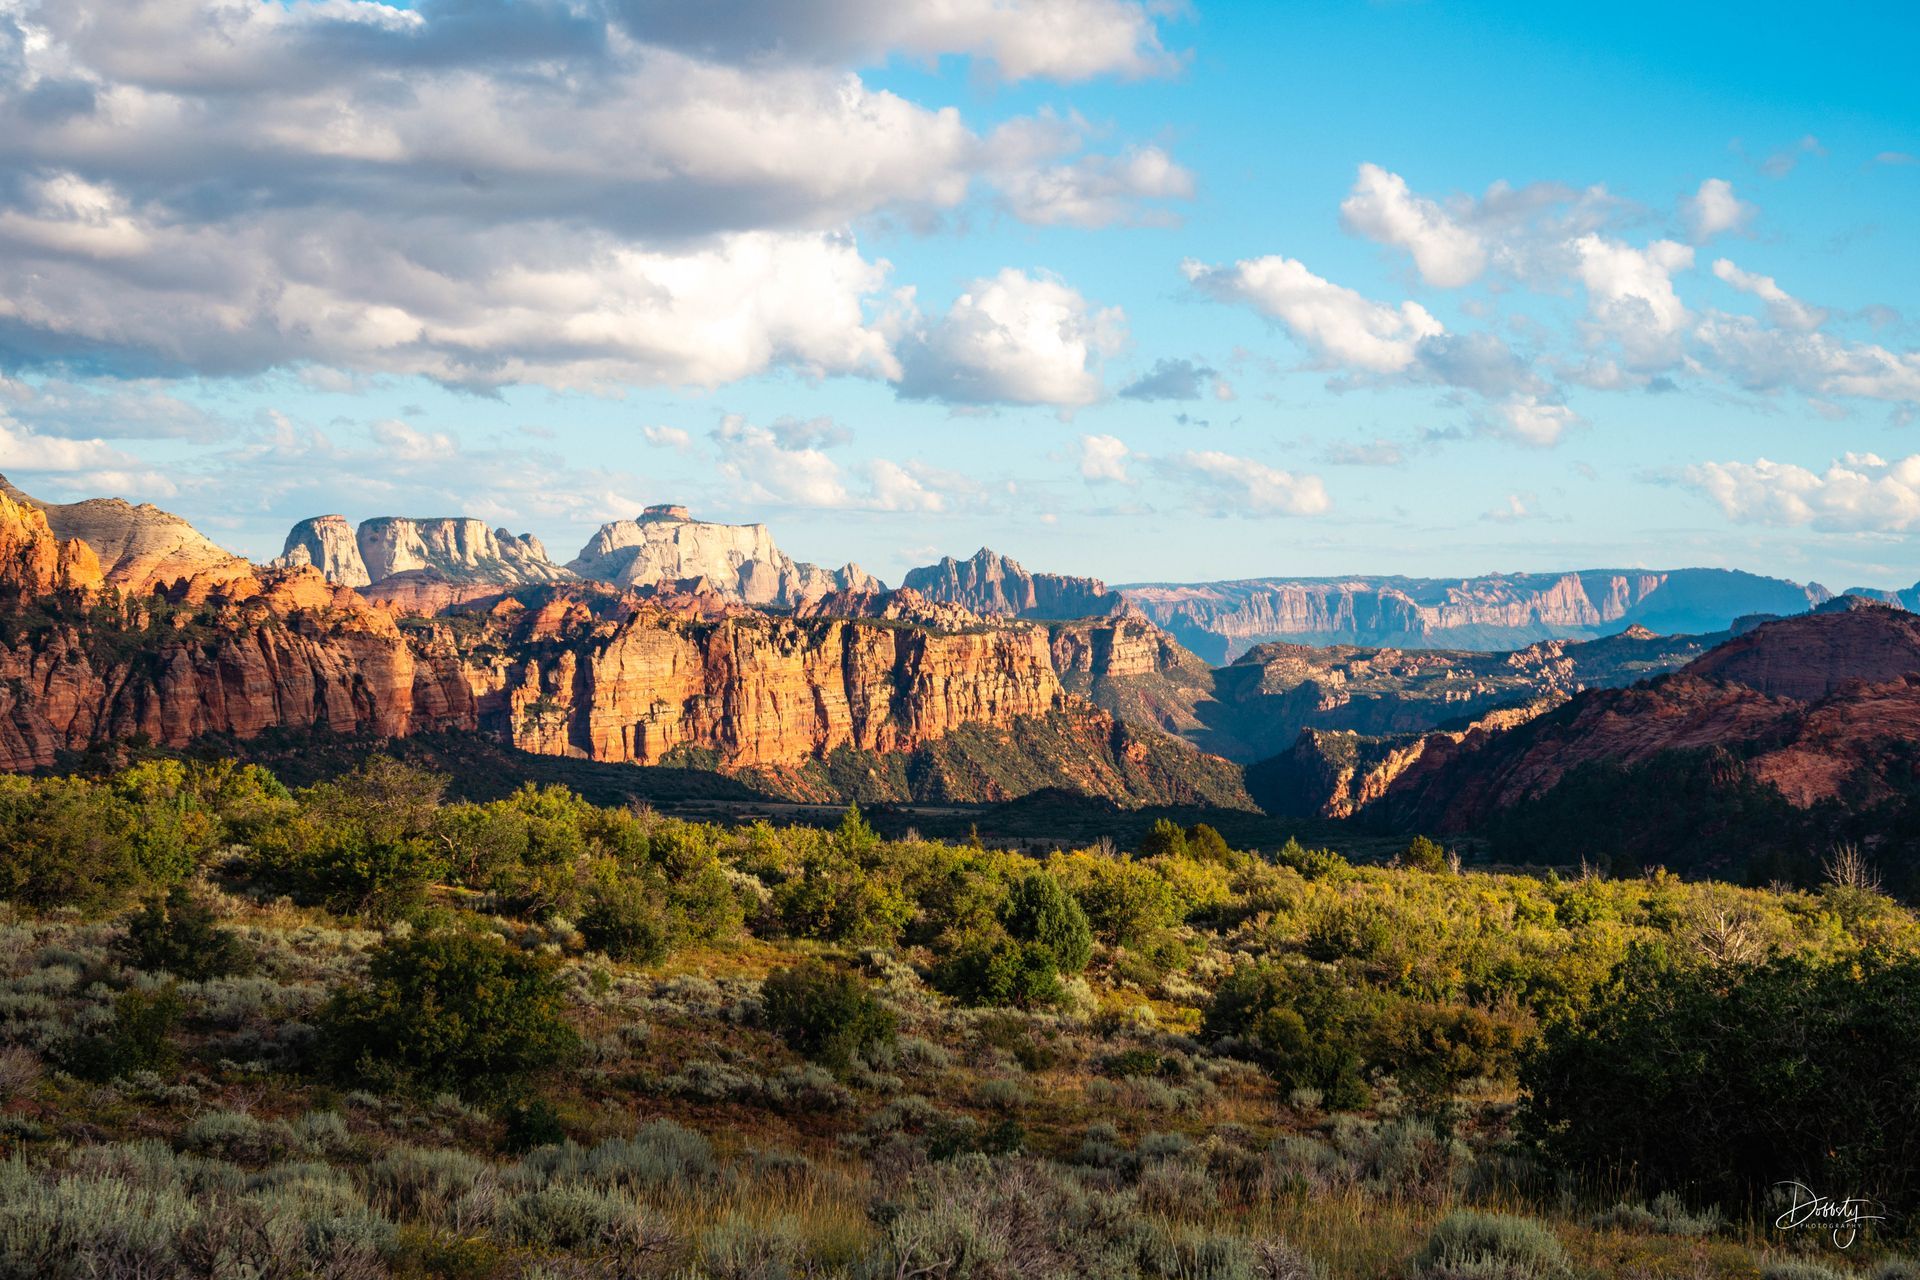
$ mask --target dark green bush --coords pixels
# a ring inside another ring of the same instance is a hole
[[[0,861],[0,898],[38,907],[69,905],[94,908],[115,901],[142,884],[143,878],[128,835],[134,821],[129,807],[112,792],[81,779],[33,779],[0,776],[0,844],[8,852]]]
[[[1880,1199],[1899,1215],[1920,1203],[1920,959],[1868,955],[1856,962],[1819,963],[1791,957],[1748,968],[1691,968],[1672,963],[1659,949],[1639,948],[1629,957],[1594,1007],[1551,1026],[1520,1074],[1528,1096],[1523,1121],[1554,1155],[1574,1167],[1598,1173],[1631,1169],[1644,1187],[1735,1206],[1755,1203],[1771,1182],[1787,1179]]]
[[[765,1021],[795,1050],[836,1069],[846,1069],[855,1057],[894,1040],[897,1020],[858,977],[814,960],[770,973],[761,989]]]
[[[1444,872],[1450,868],[1446,849],[1437,842],[1421,834],[1414,837],[1399,857],[1399,864],[1405,868],[1433,873]]]
[[[1228,863],[1232,858],[1232,850],[1220,832],[1210,825],[1201,822],[1188,828],[1185,833],[1186,854],[1197,861],[1213,863]]]
[[[72,1039],[58,1055],[65,1069],[87,1080],[104,1081],[142,1071],[170,1071],[178,1056],[171,1037],[184,1016],[185,1005],[173,985],[149,989],[129,989],[115,998],[113,1024],[105,1031]]]
[[[1065,998],[1055,957],[1049,949],[1036,943],[1018,941],[997,930],[976,934],[960,942],[933,970],[933,984],[940,990],[970,1005],[1011,1005],[1023,1008],[1042,1008],[1059,1004]]]
[[[389,940],[373,954],[368,978],[334,992],[319,1016],[320,1043],[328,1066],[346,1084],[364,1081],[428,1092],[450,1091],[477,1097],[510,1096],[534,1073],[566,1060],[578,1047],[578,1037],[564,1019],[563,987],[555,961],[516,950],[497,936],[467,932],[441,932]]]
[[[245,973],[252,969],[255,960],[250,948],[236,933],[218,926],[218,917],[211,905],[182,885],[177,885],[163,898],[154,898],[127,920],[127,932],[115,948],[126,962],[141,970],[171,973],[183,979],[198,981]]]
[[[1186,832],[1176,823],[1169,819],[1162,818],[1156,820],[1141,841],[1138,852],[1141,857],[1182,856],[1188,852]]]
[[[1084,970],[1092,954],[1092,936],[1086,913],[1051,873],[1035,870],[1014,885],[1003,912],[1003,921],[1009,935],[1017,941],[1033,944],[1048,953],[1056,970],[1070,974]]]
[[[504,1126],[501,1145],[502,1149],[513,1154],[521,1154],[542,1147],[557,1145],[566,1141],[567,1135],[558,1110],[544,1097],[511,1101],[501,1109],[500,1116]]]
[[[1274,962],[1238,967],[1219,987],[1204,1016],[1203,1031],[1210,1039],[1232,1038],[1247,1046],[1285,1087],[1319,1089],[1329,1110],[1353,1110],[1365,1105],[1371,1096],[1361,1073],[1366,1063],[1363,1011],[1345,985],[1306,969],[1293,970]]]
[[[623,880],[594,889],[577,923],[588,946],[618,960],[641,964],[654,964],[666,958],[672,947],[672,926],[663,903],[664,887],[634,880]]]

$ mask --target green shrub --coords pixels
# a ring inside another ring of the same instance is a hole
[[[0,776],[0,844],[8,853],[0,862],[0,898],[38,907],[72,905],[87,908],[103,906],[142,884],[143,878],[128,835],[135,822],[129,807],[109,790],[80,779],[34,779]]]
[[[1092,935],[1085,912],[1050,873],[1035,870],[1013,886],[1003,912],[1003,923],[1011,938],[1043,948],[1059,972],[1071,974],[1083,971],[1092,955]]]
[[[1471,1277],[1475,1280],[1553,1280],[1570,1275],[1568,1259],[1557,1237],[1544,1225],[1523,1217],[1458,1210],[1440,1220],[1415,1262],[1421,1275],[1436,1280]]]
[[[613,884],[596,888],[576,923],[588,946],[617,960],[646,965],[657,964],[670,953],[672,928],[662,902],[662,888],[626,878]]]
[[[178,1061],[171,1036],[184,1016],[185,1005],[174,985],[150,989],[129,989],[115,998],[112,1025],[105,1031],[72,1039],[58,1053],[64,1068],[81,1078],[104,1081],[142,1071],[166,1072]]]
[[[1053,951],[1037,943],[1016,941],[998,930],[978,934],[961,941],[934,969],[932,979],[937,989],[969,1005],[1009,1005],[1025,1008],[1043,1008],[1060,1004],[1065,997]]]
[[[1233,858],[1232,850],[1221,833],[1209,824],[1199,823],[1188,828],[1185,833],[1186,856],[1200,862],[1225,864]]]
[[[510,1096],[531,1074],[565,1060],[578,1049],[578,1037],[564,1019],[564,989],[554,960],[517,951],[496,936],[466,932],[438,932],[388,940],[372,955],[368,979],[336,991],[319,1014],[320,1040],[333,1071],[345,1081],[374,1080],[431,1093],[446,1091],[481,1097]]]
[[[1188,852],[1186,833],[1177,823],[1164,817],[1156,820],[1142,839],[1137,853],[1143,858],[1184,855]]]
[[[198,981],[247,973],[253,967],[254,957],[246,944],[236,933],[218,926],[218,916],[210,904],[183,885],[175,885],[164,898],[154,898],[127,920],[127,931],[117,948],[122,958],[135,967],[146,971],[171,973],[185,980]]]
[[[1828,964],[1790,957],[1755,967],[1697,968],[1676,966],[1659,951],[1642,948],[1621,966],[1603,996],[1580,1016],[1553,1023],[1523,1066],[1526,1128],[1565,1164],[1598,1173],[1630,1167],[1649,1189],[1701,1194],[1724,1205],[1755,1202],[1775,1179],[1791,1177],[1814,1186],[1847,1185],[1885,1201],[1896,1214],[1919,1202],[1920,1150],[1904,1136],[1920,1130],[1920,958],[1874,956]],[[1818,1046],[1818,1051],[1783,1051],[1782,1046]]]
[[[1205,1013],[1202,1030],[1212,1039],[1230,1038],[1249,1047],[1286,1089],[1316,1089],[1329,1110],[1352,1110],[1364,1105],[1370,1096],[1362,1076],[1367,1050],[1362,1025],[1364,1011],[1341,981],[1272,962],[1239,967],[1219,986]]]
[[[1409,869],[1432,873],[1444,872],[1449,869],[1449,861],[1446,849],[1437,842],[1423,835],[1414,837],[1398,858],[1400,865]]]
[[[841,1070],[847,1068],[855,1057],[894,1040],[897,1019],[856,976],[813,961],[771,972],[763,985],[761,996],[766,1023],[781,1035],[791,1047],[814,1060]]]
[[[502,1146],[507,1152],[522,1153],[541,1147],[558,1144],[566,1140],[567,1135],[558,1112],[554,1106],[544,1098],[514,1101],[503,1109],[501,1117],[504,1127]]]

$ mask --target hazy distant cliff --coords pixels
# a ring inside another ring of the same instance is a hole
[[[1140,584],[1120,589],[1127,601],[1204,658],[1221,663],[1263,642],[1502,650],[1556,638],[1593,638],[1635,623],[1668,635],[1720,632],[1742,615],[1800,613],[1831,598],[1826,589],[1732,570],[1684,569],[1667,571],[1599,570],[1559,574],[1497,575],[1460,580],[1399,578],[1265,579],[1193,584]]]

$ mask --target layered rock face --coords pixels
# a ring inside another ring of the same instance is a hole
[[[1798,807],[1843,797],[1861,806],[1911,786],[1910,745],[1920,737],[1920,619],[1881,605],[1812,614],[1768,623],[1727,641],[1678,672],[1625,688],[1586,691],[1554,712],[1506,733],[1470,733],[1450,741],[1429,741],[1421,760],[1392,783],[1385,798],[1386,809],[1402,820],[1449,832],[1472,829],[1502,810],[1551,791],[1571,772],[1587,764],[1638,765],[1670,752],[1718,751],[1733,774],[1767,783]]]
[[[53,533],[42,509],[22,505],[0,492],[0,601],[24,602],[66,591],[90,592],[104,586],[104,574],[96,556],[83,540],[60,541]]]
[[[909,571],[902,584],[933,600],[956,604],[980,615],[1054,620],[1106,615],[1117,612],[1124,606],[1120,596],[1098,579],[1029,572],[1016,561],[983,547],[970,560],[960,561],[948,556],[936,564]]]
[[[106,585],[138,595],[196,580],[204,590],[218,584],[250,579],[254,569],[246,560],[218,547],[184,520],[146,503],[136,506],[118,498],[91,499],[71,504],[46,503],[27,496],[0,477],[0,493],[19,505],[41,510],[52,533],[62,541],[82,540],[98,559]]]
[[[117,612],[67,608],[60,597],[39,597],[51,623],[0,642],[0,768],[19,770],[51,766],[58,754],[141,733],[162,745],[182,746],[207,733],[246,737],[277,727],[398,735],[436,729],[472,728],[479,718],[475,693],[459,655],[443,636],[405,637],[389,616],[326,582],[311,568],[273,571],[192,594],[192,604],[169,604],[163,597],[123,598]]]
[[[375,517],[350,530],[345,516],[325,515],[303,520],[292,528],[275,567],[314,566],[331,582],[356,588],[385,583],[410,574],[416,582],[486,584],[500,587],[566,580],[574,575],[551,560],[541,542],[530,534],[515,535],[468,517],[425,518]]]
[[[364,587],[373,581],[360,551],[354,531],[344,515],[331,514],[308,518],[296,524],[288,534],[282,554],[273,564],[278,567],[312,566],[330,582],[350,587]]]
[[[727,766],[794,765],[841,747],[886,752],[912,748],[968,724],[1001,724],[1058,709],[1064,702],[1042,631],[1017,627],[953,634],[835,619],[807,622],[764,616],[735,617],[712,626],[694,626],[645,611],[617,623],[572,628],[543,642],[523,637],[485,704],[482,724],[526,750],[655,765],[683,751],[711,751]]]
[[[638,518],[605,524],[566,567],[578,576],[625,586],[643,587],[702,578],[715,590],[748,604],[790,608],[838,591],[878,591],[885,586],[852,563],[834,571],[794,561],[777,547],[763,524],[729,525],[693,520],[685,507],[665,503],[647,508]]]
[[[512,584],[561,581],[574,575],[551,561],[542,543],[530,534],[514,535],[503,529],[490,529],[482,520],[460,517],[425,519],[382,517],[363,521],[356,534],[357,547],[371,579],[375,584],[405,573],[430,572],[449,580]]]
[[[1668,635],[1725,631],[1742,614],[1798,614],[1831,598],[1824,588],[1726,570],[1688,569],[1671,571],[1601,570],[1552,575],[1498,575],[1462,580],[1379,578],[1289,580],[1267,579],[1198,584],[1145,584],[1121,589],[1127,601],[1204,658],[1223,662],[1257,644],[1268,642],[1489,650],[1514,649],[1546,639],[1592,638],[1634,623]]]
[[[669,600],[587,584],[498,591],[444,619],[397,624],[393,615],[305,564],[266,570],[194,593],[94,599],[105,578],[83,542],[56,539],[43,512],[0,496],[0,768],[47,767],[61,753],[137,733],[176,747],[211,733],[248,737],[275,727],[389,736],[441,730],[487,731],[527,751],[649,764],[675,759],[732,769],[798,769],[837,751],[894,753],[918,750],[963,730],[1011,735],[979,746],[955,778],[984,777],[981,761],[1019,741],[1054,741],[1019,726],[1068,716],[1077,734],[1107,742],[1106,761],[1036,762],[1032,749],[993,792],[1063,780],[1082,765],[1129,796],[1178,797],[1184,769],[1173,769],[1125,736],[1103,712],[1068,700],[1055,675],[1045,629],[1025,624],[987,625],[974,618],[952,631],[886,620],[778,617],[735,606],[719,616],[690,617]]]

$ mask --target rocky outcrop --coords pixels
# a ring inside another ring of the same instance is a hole
[[[343,515],[325,515],[302,520],[289,532],[282,555],[271,563],[273,567],[313,566],[329,581],[351,587],[387,586],[386,599],[472,598],[473,592],[431,589],[433,584],[499,588],[572,579],[573,574],[552,561],[542,543],[531,534],[515,535],[470,517],[374,517],[352,529]]]
[[[1017,561],[983,547],[970,559],[963,562],[947,556],[936,564],[908,571],[902,584],[933,600],[957,604],[979,615],[1054,620],[1106,615],[1122,610],[1123,599],[1098,579],[1027,571]]]
[[[430,573],[448,581],[509,585],[566,580],[573,573],[552,562],[540,541],[531,534],[513,535],[503,528],[491,529],[482,521],[466,517],[431,518],[379,517],[363,521],[356,533],[356,546],[371,581],[376,584],[404,573]]]
[[[852,563],[834,571],[794,561],[777,547],[763,524],[731,525],[693,520],[685,507],[665,503],[647,508],[638,518],[604,524],[566,568],[581,577],[633,588],[703,578],[717,591],[750,605],[790,608],[835,592],[884,590],[884,585]]]
[[[392,736],[435,729],[470,728],[477,722],[477,703],[461,658],[443,636],[403,637],[389,616],[328,585],[310,568],[251,581],[238,598],[217,595],[179,612],[160,605],[132,607],[115,622],[79,615],[0,647],[0,767],[17,770],[49,766],[59,754],[139,733],[159,744],[181,746],[209,733],[249,737],[275,727]]]
[[[149,504],[134,505],[117,498],[92,499],[70,504],[46,503],[28,496],[0,477],[0,493],[17,504],[41,510],[52,533],[62,541],[82,540],[98,559],[106,586],[142,596],[158,588],[177,589],[188,583],[197,583],[200,591],[252,577],[253,567],[249,562],[218,547],[184,520]]]
[[[985,620],[962,606],[930,600],[918,591],[905,587],[894,590],[842,590],[802,602],[795,607],[794,616],[800,618],[867,618],[907,622],[939,630],[954,631],[981,627]]]
[[[332,514],[308,518],[297,523],[289,532],[281,556],[271,563],[275,567],[312,566],[328,581],[350,587],[362,587],[370,584],[372,579],[358,546],[354,531],[344,515]]]
[[[1398,578],[1264,579],[1202,584],[1145,584],[1121,588],[1127,601],[1202,657],[1223,662],[1264,642],[1506,651],[1548,639],[1590,639],[1636,623],[1664,635],[1721,632],[1743,613],[1799,614],[1831,598],[1827,590],[1730,570],[1688,569],[1669,571],[1601,570],[1545,575],[1496,575],[1460,580]]]
[[[1762,625],[1730,640],[1684,667],[1686,674],[1713,681],[1738,684],[1769,695],[1805,701],[1818,700],[1850,681],[1882,682],[1920,671],[1920,616],[1855,596],[1842,596],[1816,611],[1824,620],[1816,626]]]
[[[878,606],[883,618],[774,616],[721,597],[704,577],[626,591],[588,582],[516,586],[449,582],[435,569],[404,569],[358,591],[327,580],[311,562],[315,549],[343,564],[336,522],[314,521],[287,564],[189,591],[94,598],[105,578],[81,541],[56,538],[43,511],[0,496],[0,768],[45,768],[62,754],[135,734],[174,747],[211,734],[248,738],[274,728],[392,737],[430,731],[483,731],[526,751],[607,761],[798,772],[848,752],[892,759],[971,734],[920,772],[922,789],[994,799],[1081,779],[1121,802],[1237,794],[1237,769],[1173,742],[1147,741],[1061,689],[1044,627],[988,622],[906,592]],[[394,547],[481,566],[502,543],[456,528],[443,540],[417,526],[399,531],[369,563],[369,573],[407,561]],[[406,621],[364,597],[394,587],[480,590],[475,598],[415,599],[425,617]],[[904,616],[924,609],[957,624],[943,628]]]
[[[1548,794],[1585,765],[1639,766],[1671,753],[1714,753],[1731,779],[1757,779],[1799,807],[1844,797],[1850,805],[1868,805],[1912,787],[1911,743],[1920,739],[1920,618],[1884,606],[1864,605],[1766,623],[1727,641],[1678,672],[1624,688],[1584,691],[1558,710],[1507,733],[1472,733],[1450,740],[1429,739],[1421,759],[1391,784],[1384,811],[1407,823],[1445,831],[1469,830],[1522,803]]]
[[[54,535],[42,510],[21,504],[0,492],[0,602],[24,603],[60,592],[89,592],[104,586],[104,574],[97,558],[86,542],[77,539],[62,541]]]
[[[1059,709],[1064,696],[1050,664],[1044,631],[1006,627],[956,634],[838,619],[804,621],[761,615],[734,617],[713,625],[691,625],[647,610],[615,624],[596,624],[541,643],[511,643],[483,712],[483,724],[524,749],[654,765],[684,752],[711,752],[723,766],[796,765],[841,747],[884,752],[908,749],[971,723],[998,724]]]
[[[1284,817],[1342,819],[1353,817],[1387,796],[1395,782],[1426,759],[1430,751],[1438,754],[1462,742],[1515,727],[1537,717],[1565,699],[1550,696],[1528,704],[1500,709],[1458,730],[1419,735],[1369,736],[1346,730],[1303,729],[1291,749],[1248,768],[1245,782],[1255,802],[1270,815]]]

